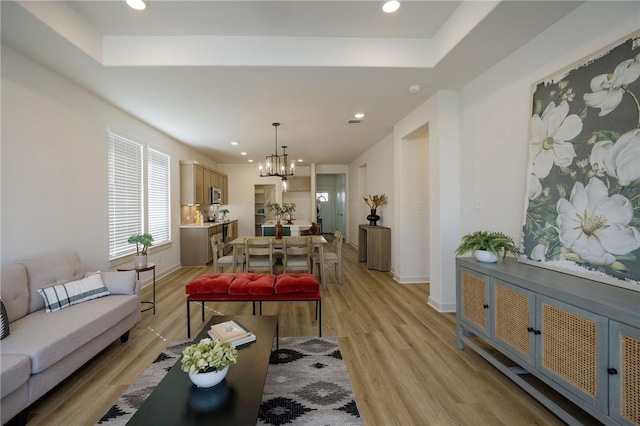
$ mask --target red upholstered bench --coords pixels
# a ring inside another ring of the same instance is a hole
[[[255,302],[259,302],[260,314],[262,314],[262,302],[309,301],[316,301],[316,316],[319,328],[319,336],[321,336],[322,324],[321,298],[320,285],[316,276],[312,274],[283,274],[279,275],[244,273],[234,274],[228,273],[202,275],[185,286],[185,291],[187,295],[187,336],[190,337],[190,302],[200,302],[202,311],[202,321],[205,321],[205,302],[233,302],[248,301],[253,302],[253,314],[255,315]]]

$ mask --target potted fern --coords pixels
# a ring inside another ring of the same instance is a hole
[[[500,232],[475,231],[477,232],[467,234],[463,237],[460,244],[455,253],[458,256],[466,253],[471,252],[478,261],[490,263],[499,262],[505,257],[508,252],[516,257],[521,254],[520,248],[516,247],[512,238]]]

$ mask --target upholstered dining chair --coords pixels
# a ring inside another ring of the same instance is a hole
[[[210,239],[211,243],[213,262],[213,272],[217,273],[219,268],[219,272],[222,273],[224,267],[233,267],[233,255],[226,255],[222,256],[224,248],[224,243],[216,239],[216,236],[212,236]],[[245,262],[245,255],[237,255],[236,264],[240,266],[240,270],[243,271]]]
[[[334,264],[336,278],[340,284],[341,282],[342,260],[341,251],[343,240],[342,233],[339,231],[335,231],[332,243],[333,245],[333,252],[324,251],[324,264]],[[320,274],[325,274],[324,265],[321,265],[320,253],[313,252],[312,255],[312,263],[313,269],[314,271],[317,264],[320,269]]]
[[[283,272],[286,273],[293,271],[295,271],[311,273],[312,268],[311,259],[311,238],[307,236],[292,236],[287,237],[283,237],[283,251],[284,255],[283,260]]]
[[[274,272],[274,259],[273,240],[270,238],[247,238],[245,241],[245,272],[267,271],[272,275]]]

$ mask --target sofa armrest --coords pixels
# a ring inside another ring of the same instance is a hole
[[[140,282],[136,278],[136,271],[123,271],[121,272],[102,272],[101,277],[104,284],[111,294],[140,294]]]

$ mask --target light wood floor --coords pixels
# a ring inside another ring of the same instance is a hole
[[[562,425],[562,422],[470,349],[458,350],[456,346],[455,314],[439,314],[427,305],[429,284],[401,285],[393,281],[391,274],[367,270],[364,263],[357,263],[357,252],[347,244],[343,249],[343,283],[338,285],[330,269],[327,278],[328,289],[323,294],[323,336],[338,336],[343,357],[346,362],[360,412],[366,425]],[[142,321],[132,330],[128,343],[115,342],[31,408],[28,419],[28,425],[93,425],[152,361],[172,339],[186,338],[186,314],[184,285],[197,276],[211,272],[211,268],[182,268],[157,282],[157,311],[155,317],[150,310],[142,314]],[[264,303],[264,314],[278,314],[281,336],[300,336],[317,335],[317,324],[314,319],[314,306],[311,302]],[[251,303],[208,303],[208,316],[215,314],[251,314]],[[200,310],[192,305],[192,328],[197,331],[201,328]],[[143,300],[150,297],[150,287],[143,288]]]

